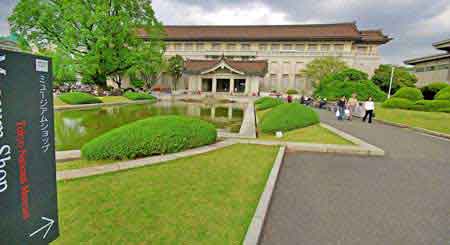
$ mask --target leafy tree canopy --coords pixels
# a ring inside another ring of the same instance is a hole
[[[72,57],[78,73],[82,75],[84,81],[93,82],[102,86],[106,86],[106,81],[108,77],[122,74],[149,57],[162,55],[164,46],[161,40],[163,33],[162,24],[156,19],[150,0],[50,0],[46,1],[38,0],[20,0],[9,19],[13,31],[33,46],[41,49],[56,48],[56,52],[62,52],[65,57]],[[145,41],[137,35],[137,31],[145,31],[150,37]]]
[[[183,57],[179,55],[175,55],[175,56],[170,57],[168,61],[168,65],[167,70],[168,68],[168,73],[173,77],[174,87],[176,90],[176,84],[181,77],[184,69],[184,61]]]
[[[307,64],[305,69],[301,71],[306,77],[309,80],[314,81],[317,86],[317,81],[320,81],[328,75],[334,73],[341,71],[348,68],[347,64],[343,61],[338,58],[334,57],[325,57],[323,58],[318,58]]]
[[[394,77],[392,85],[392,89],[391,94],[395,93],[398,90],[403,87],[414,87],[417,80],[416,76],[410,73],[407,68],[403,67],[395,66]],[[392,65],[383,64],[376,69],[372,79],[373,82],[384,91],[388,93],[390,80],[391,77]]]

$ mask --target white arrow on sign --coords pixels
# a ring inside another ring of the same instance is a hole
[[[0,73],[1,75],[5,75],[5,77],[7,73],[5,72],[7,71],[1,68],[0,69]],[[1,55],[3,56],[0,56],[0,62],[2,62],[6,60],[6,56],[5,55]]]
[[[32,237],[41,231],[47,228],[47,229],[42,239],[45,239],[49,232],[55,222],[53,219],[45,218],[47,217],[42,217],[42,220],[47,221],[48,223],[40,228],[29,235],[29,237]]]

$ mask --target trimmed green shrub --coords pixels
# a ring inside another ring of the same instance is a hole
[[[83,146],[81,151],[83,158],[90,160],[103,160],[132,159],[159,154],[173,153],[200,146],[211,144],[215,142],[217,137],[217,131],[214,125],[200,119],[178,116],[159,116],[145,119],[114,129],[94,139]]]
[[[449,84],[445,82],[433,82],[435,83],[431,83],[426,86],[422,87],[421,90],[423,95],[426,100],[432,100],[439,91],[449,86]]]
[[[407,109],[412,109],[410,108],[414,107],[414,102],[410,100],[402,98],[391,98],[382,103],[382,107],[386,108],[390,108]]]
[[[423,100],[424,98],[421,91],[419,89],[411,87],[402,87],[404,88],[400,88],[393,96],[395,98],[402,98],[407,99],[413,101]]]
[[[283,132],[305,127],[319,123],[319,117],[316,112],[312,109],[303,105],[296,103],[288,103],[277,106],[263,116],[261,120],[260,127],[261,131],[265,133],[274,133],[277,131],[283,131]]]
[[[145,84],[146,83],[142,80],[135,79],[131,81],[131,85],[136,88],[143,88]]]
[[[156,97],[153,96],[149,94],[143,93],[133,92],[129,91],[124,93],[123,96],[131,100],[156,100]]]
[[[293,89],[290,89],[285,92],[289,95],[291,95],[298,94],[299,92],[297,90]]]
[[[439,109],[438,112],[450,113],[450,108],[442,108],[444,109]]]
[[[103,103],[102,100],[90,94],[81,92],[71,92],[67,93],[63,93],[57,97],[67,104],[75,105],[80,104],[86,104]]]
[[[259,99],[255,102],[256,111],[257,110],[263,110],[271,108],[279,105],[285,103],[281,100],[276,98],[268,97],[264,97]]]
[[[319,88],[315,90],[314,95],[318,97],[326,98],[330,100],[336,100],[345,95],[347,98],[351,97],[353,93],[356,93],[359,100],[366,100],[370,96],[376,101],[384,101],[386,97],[386,94],[370,80],[362,80],[358,81],[339,81],[329,82],[327,85],[319,86]]]
[[[448,87],[441,90],[437,93],[434,99],[437,100],[450,100],[450,86],[448,86]]]
[[[411,108],[415,110],[432,111],[437,111],[441,109],[448,108],[450,108],[450,101],[442,100],[420,100],[416,102],[415,102],[414,106]]]

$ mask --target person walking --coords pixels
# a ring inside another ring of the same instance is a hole
[[[348,120],[352,120],[353,113],[355,112],[356,108],[358,105],[357,94],[355,93],[353,93],[351,98],[348,101],[348,107],[349,113]]]
[[[345,115],[346,99],[346,97],[344,96],[342,96],[337,103],[337,114],[338,120],[343,120],[343,119]]]
[[[364,103],[365,113],[364,117],[363,117],[362,121],[365,122],[368,116],[368,123],[372,123],[373,111],[374,113],[375,105],[372,97],[370,97],[367,99],[369,100]]]

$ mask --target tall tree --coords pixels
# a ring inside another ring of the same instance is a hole
[[[176,91],[176,85],[180,78],[181,78],[184,68],[184,59],[180,55],[176,55],[171,57],[170,57],[168,61],[168,65],[167,70],[168,68],[168,73],[172,76],[173,80],[173,87]]]
[[[334,57],[326,57],[320,58],[315,59],[306,65],[306,68],[300,72],[305,75],[308,80],[313,81],[316,87],[320,81],[328,75],[334,73],[339,72],[347,68],[348,68],[347,64],[343,61],[338,58]]]
[[[119,76],[145,59],[144,55],[161,56],[163,51],[164,45],[162,41],[163,31],[162,24],[156,19],[150,0],[27,0],[20,0],[9,19],[13,32],[17,33],[33,46],[40,49],[57,47],[57,52],[62,52],[67,56],[72,57],[78,73],[83,76],[83,81],[96,83],[101,86],[106,86],[107,77]],[[139,37],[138,33],[146,33],[149,38],[145,40]]]
[[[414,87],[417,80],[416,76],[408,71],[407,67],[395,66],[394,77],[392,85],[392,94],[402,87]],[[382,64],[376,69],[372,79],[373,82],[384,91],[388,93],[389,87],[390,79],[392,71],[392,65]]]
[[[143,82],[143,89],[149,89],[153,86],[156,81],[158,81],[162,74],[167,68],[167,63],[165,59],[161,56],[148,56],[147,58],[131,69],[127,73],[127,74],[131,80],[139,80]]]
[[[52,58],[53,78],[53,84],[58,85],[65,83],[72,83],[76,82],[77,78],[77,74],[75,66],[73,61],[71,57],[64,55],[64,52],[59,52],[55,50],[44,50],[39,53]]]

